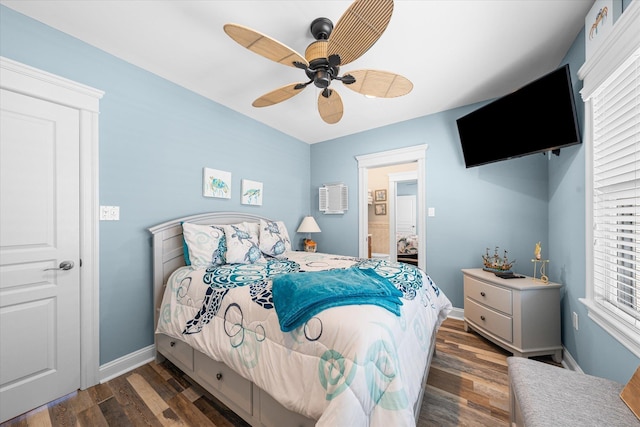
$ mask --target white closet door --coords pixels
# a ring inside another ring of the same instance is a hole
[[[397,196],[396,211],[396,232],[406,234],[417,234],[416,227],[416,196],[412,195],[406,196]]]
[[[78,110],[3,89],[0,95],[0,372],[0,423],[76,390],[80,387],[80,266],[79,147],[80,131]],[[72,268],[59,269],[65,263]]]

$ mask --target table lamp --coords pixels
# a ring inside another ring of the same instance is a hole
[[[320,228],[315,220],[312,216],[305,216],[297,230],[298,233],[307,233],[307,238],[303,239],[304,245],[304,250],[308,252],[316,252],[317,243],[310,239],[310,233],[316,233],[321,232]]]

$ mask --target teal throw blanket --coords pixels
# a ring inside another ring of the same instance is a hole
[[[274,305],[282,331],[288,332],[302,325],[315,315],[324,310],[335,306],[370,304],[382,307],[399,316],[402,303],[400,299],[402,293],[388,280],[380,276],[372,269],[349,268],[314,272],[302,272],[279,275],[272,279],[272,293]]]

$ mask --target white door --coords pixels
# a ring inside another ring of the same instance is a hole
[[[396,232],[406,234],[416,234],[416,196],[412,195],[405,196],[397,196],[396,201]]]
[[[2,89],[0,98],[0,423],[76,390],[80,387],[80,341],[79,192],[79,112],[73,109]],[[73,266],[68,269],[60,269],[63,265]]]

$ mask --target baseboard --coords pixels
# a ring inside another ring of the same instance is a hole
[[[563,346],[563,355],[562,366],[566,369],[579,372],[584,373],[583,371],[567,349]]]
[[[449,317],[453,319],[460,320],[464,320],[464,309],[460,308],[456,308],[454,307],[447,317]]]
[[[154,344],[119,358],[115,360],[100,366],[99,371],[100,383],[104,383],[110,380],[128,372],[138,367],[155,360],[155,348]]]

